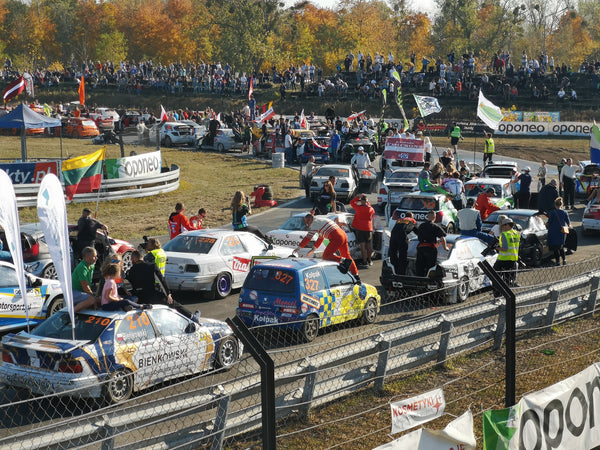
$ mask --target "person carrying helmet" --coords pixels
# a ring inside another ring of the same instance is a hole
[[[500,209],[500,208],[491,202],[490,198],[496,196],[495,189],[489,186],[486,191],[479,194],[475,203],[474,208],[479,211],[482,221],[484,221],[491,213]]]
[[[352,157],[351,161],[351,165],[356,165],[357,169],[367,169],[371,166],[371,162],[368,154],[365,153],[363,145],[358,147],[358,152]]]
[[[523,169],[523,173],[520,174],[512,179],[511,183],[515,184],[520,181],[520,188],[517,194],[516,208],[529,209],[530,198],[531,196],[530,189],[532,178],[530,174],[531,169],[528,165]]]

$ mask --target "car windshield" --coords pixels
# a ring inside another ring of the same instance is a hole
[[[388,181],[414,181],[418,178],[419,174],[419,172],[410,172],[396,171],[398,172],[394,172],[389,176]]]
[[[485,177],[492,178],[496,177],[501,178],[511,178],[513,174],[513,167],[486,167],[484,170]]]
[[[60,311],[44,321],[31,332],[32,335],[47,338],[70,340],[73,338],[72,326],[69,315],[67,311]],[[78,313],[75,317],[75,340],[93,341],[97,340],[100,335],[112,321],[112,319],[88,314]]]
[[[434,198],[424,198],[402,197],[398,205],[398,208],[403,210],[420,211],[438,210],[439,208],[438,201]]]
[[[489,215],[485,222],[495,224],[498,222],[498,216],[501,214],[505,215],[512,219],[514,223],[520,225],[522,229],[527,229],[530,217],[529,215],[515,214],[507,214],[506,210],[498,211],[493,213]]]
[[[477,196],[481,193],[486,191],[489,187],[494,188],[497,195],[503,191],[501,186],[497,184],[481,183],[468,183],[464,185],[465,195],[469,197],[473,197]]]
[[[296,285],[295,281],[296,277],[296,272],[291,270],[286,270],[278,268],[271,268],[259,266],[255,266],[250,272],[245,281],[244,286],[244,290],[255,290],[263,292],[274,292],[284,294],[291,294],[295,292]]]
[[[334,168],[325,166],[321,168],[316,172],[315,177],[325,177],[334,176],[337,178],[345,178],[349,177],[349,169],[345,168]]]
[[[198,236],[194,235],[181,234],[176,237],[165,244],[162,248],[166,251],[188,253],[193,253],[206,254],[210,252],[217,239],[215,238],[202,235]]]
[[[295,216],[290,218],[279,228],[283,230],[294,231],[298,231],[305,230],[306,228],[305,223],[304,225],[303,218],[304,216]]]
[[[81,122],[82,127],[83,126],[94,127],[95,125],[95,123],[91,120],[85,120]]]

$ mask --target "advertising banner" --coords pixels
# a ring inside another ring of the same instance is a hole
[[[522,122],[560,122],[560,112],[536,112],[522,112]]]
[[[105,160],[106,170],[106,179],[115,179],[138,178],[161,174],[161,151],[115,159],[109,159]]]
[[[443,389],[439,388],[420,395],[396,402],[390,404],[391,408],[392,426],[392,434],[398,433],[427,422],[439,417],[443,414],[445,407],[445,401]]]
[[[392,138],[388,137],[385,142],[384,157],[387,160],[398,160],[424,162],[424,141],[420,139],[414,139]]]
[[[516,135],[539,136],[573,136],[586,137],[591,135],[593,123],[585,122],[506,122],[502,121],[495,133],[497,135]]]
[[[58,176],[59,170],[59,165],[57,161],[48,161],[44,162],[11,163],[0,163],[0,170],[4,170],[10,178],[13,184],[39,184],[45,175],[51,173]]]

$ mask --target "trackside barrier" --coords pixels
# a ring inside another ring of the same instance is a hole
[[[469,350],[501,345],[504,331],[504,300],[487,298],[465,305],[461,305],[418,319],[387,323],[370,328],[364,337],[357,331],[350,342],[323,347],[299,346],[311,353],[293,360],[285,357],[285,350],[275,349],[267,351],[275,364],[273,375],[274,380],[276,420],[309,414],[310,409],[347,395],[371,384],[377,389],[382,389],[387,378],[421,367],[442,365],[448,358]],[[182,389],[175,395],[164,395],[169,387],[136,397],[124,404],[41,425],[5,427],[0,433],[0,448],[25,449],[45,447],[68,448],[103,443],[103,448],[122,448],[127,449],[219,447],[233,437],[247,436],[261,429],[262,419],[261,399],[263,386],[256,366],[247,355],[229,372],[230,378],[211,378],[207,375],[177,384]],[[523,331],[595,311],[600,270],[593,270],[564,280],[530,288],[521,288],[516,294],[516,330]],[[203,378],[211,385],[195,388],[192,383]],[[6,416],[11,405],[0,405],[0,410]]]
[[[99,198],[100,201],[118,200],[132,198],[140,198],[170,192],[178,189],[180,181],[180,169],[178,165],[173,164],[169,167],[163,167],[160,174],[155,176],[149,176],[127,179],[103,179],[99,195],[98,192],[79,194],[75,195],[73,201],[77,203],[90,202],[94,202]],[[31,207],[37,205],[37,197],[40,184],[14,184],[15,193],[18,207]]]

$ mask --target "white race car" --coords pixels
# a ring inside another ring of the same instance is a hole
[[[422,169],[421,167],[402,167],[395,170],[385,177],[381,183],[378,195],[377,196],[377,206],[385,207],[388,200],[388,191],[401,192],[412,192],[418,187],[418,176]]]
[[[25,328],[27,324],[24,304],[18,282],[15,266],[7,262],[0,262],[0,334],[11,330]],[[35,325],[42,321],[63,307],[63,294],[59,281],[39,278],[32,274],[26,272],[25,277],[27,288],[27,303],[29,314],[30,324]]]
[[[358,191],[359,178],[358,173],[351,165],[332,164],[321,166],[313,175],[310,187],[310,197],[315,200],[319,195],[324,183],[328,181],[330,176],[334,176],[336,180],[334,187],[336,194],[336,200],[348,202],[355,196]]]
[[[255,235],[248,232],[218,229],[213,230],[198,230],[178,235],[163,246],[167,256],[165,276],[169,288],[173,290],[204,291],[211,292],[212,298],[223,298],[229,295],[232,289],[241,287],[250,269],[253,257],[275,258],[292,256],[289,248],[270,245]]]

